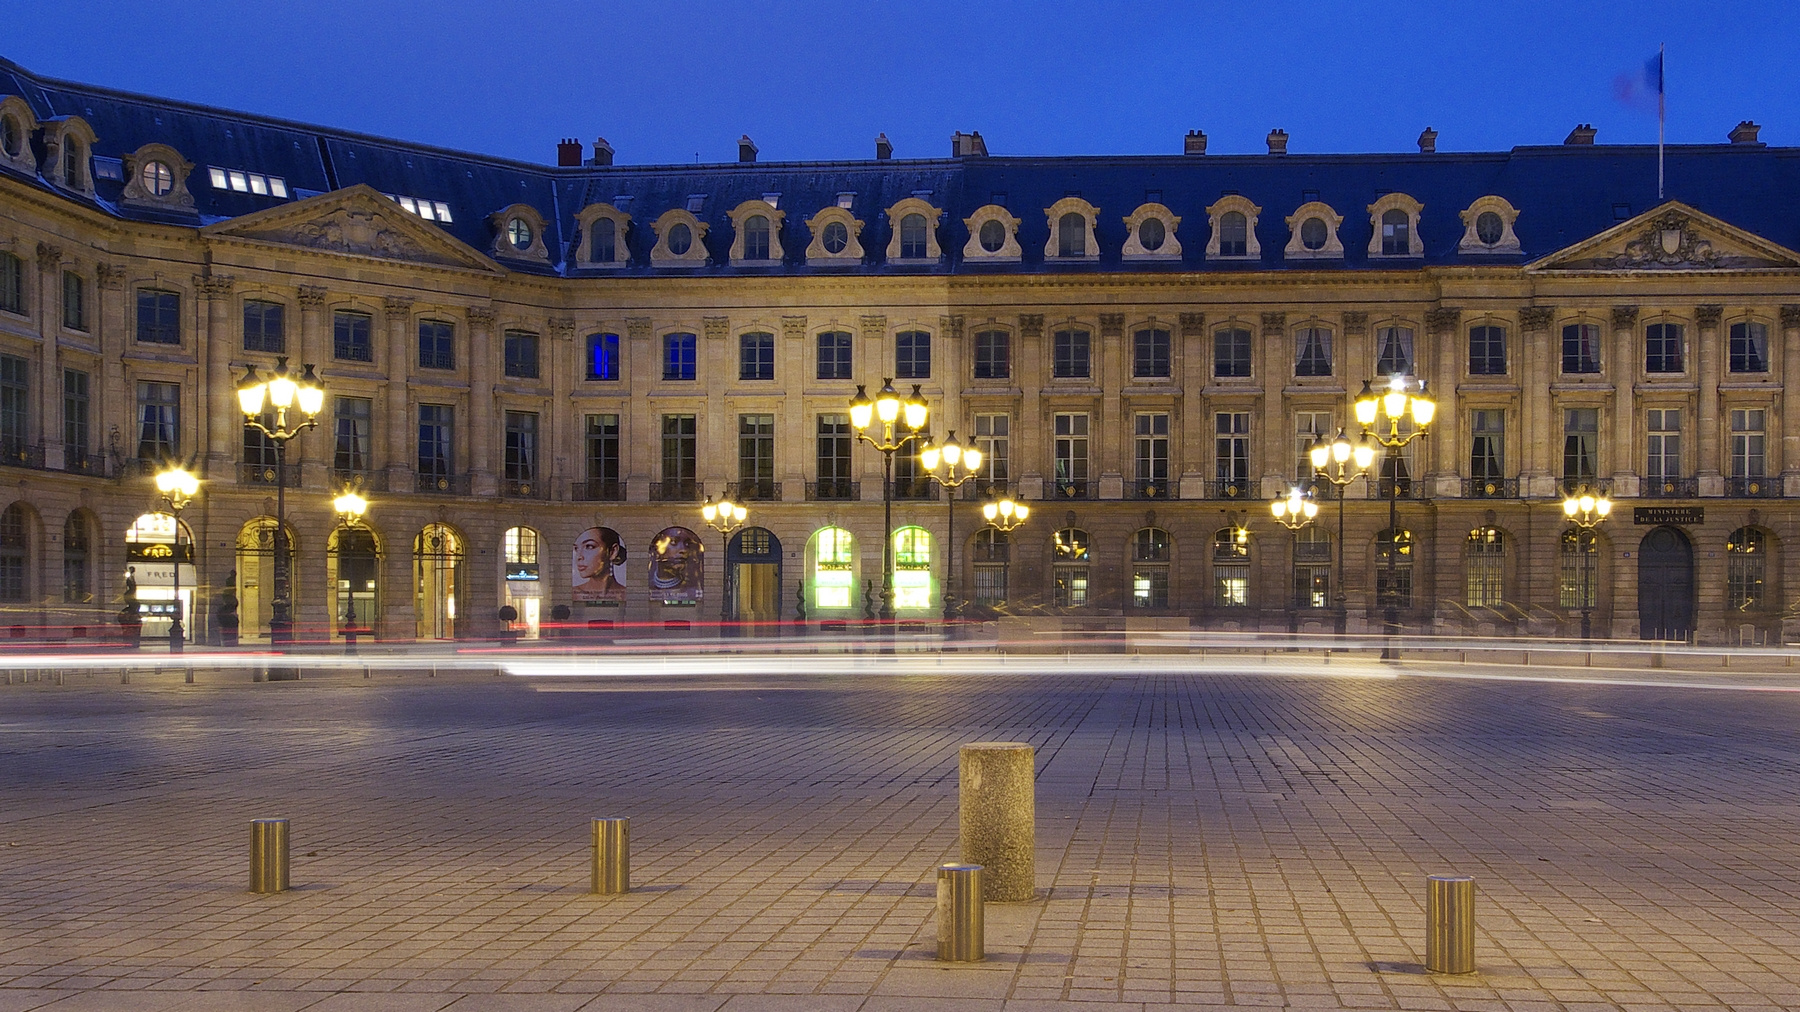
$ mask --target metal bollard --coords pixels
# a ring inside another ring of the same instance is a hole
[[[1434,875],[1427,878],[1427,925],[1426,968],[1433,973],[1466,974],[1475,972],[1475,888],[1473,878],[1468,876]]]
[[[629,852],[630,818],[598,818],[592,820],[593,853],[592,874],[592,892],[596,894],[622,894],[630,891],[630,857]]]
[[[289,824],[287,819],[258,819],[251,822],[250,872],[250,891],[254,893],[269,894],[285,891],[289,888]]]
[[[983,867],[979,865],[949,863],[938,866],[937,885],[937,921],[938,935],[937,960],[953,962],[976,962],[985,960],[983,881]]]

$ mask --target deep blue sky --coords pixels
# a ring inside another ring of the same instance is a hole
[[[1176,154],[1186,129],[1204,129],[1215,153],[1258,153],[1271,126],[1288,130],[1292,152],[1409,151],[1424,125],[1440,130],[1439,150],[1487,150],[1559,142],[1577,122],[1593,122],[1602,142],[1655,142],[1656,116],[1616,101],[1613,81],[1668,43],[1669,141],[1718,143],[1741,118],[1762,122],[1767,143],[1800,145],[1800,93],[1792,49],[1800,36],[1800,5],[1787,0],[1345,3],[1256,2],[931,2],[655,0],[651,2],[301,2],[191,0],[173,6],[111,0],[6,0],[0,3],[0,55],[49,76],[506,157],[552,163],[557,139],[608,137],[622,163],[735,160],[738,135],[749,132],[766,160],[872,157],[874,135],[885,130],[900,157],[946,156],[952,130],[980,130],[993,154]]]

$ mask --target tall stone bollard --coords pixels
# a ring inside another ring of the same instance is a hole
[[[1035,897],[1035,786],[1033,746],[1018,742],[980,742],[963,745],[959,757],[959,802],[961,857],[964,864],[982,866],[983,900],[999,902],[1029,901]]]

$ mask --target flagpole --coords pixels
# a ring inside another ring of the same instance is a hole
[[[1666,43],[1659,46],[1658,71],[1658,101],[1659,111],[1658,148],[1658,197],[1660,203],[1664,198],[1664,154],[1666,107]]]

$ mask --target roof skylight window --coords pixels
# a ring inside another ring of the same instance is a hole
[[[686,210],[690,213],[700,213],[703,209],[707,194],[691,194],[687,197],[686,204]]]
[[[450,223],[452,219],[451,211],[448,205],[441,201],[435,201],[398,194],[386,194],[389,198],[399,204],[404,210],[426,220],[433,220],[444,223]]]
[[[851,209],[854,201],[855,193],[853,192],[841,192],[837,194],[836,201],[836,206],[843,209]]]
[[[212,187],[216,189],[229,189],[233,191],[286,199],[290,196],[284,178],[276,176],[218,167],[209,167],[208,171]]]

